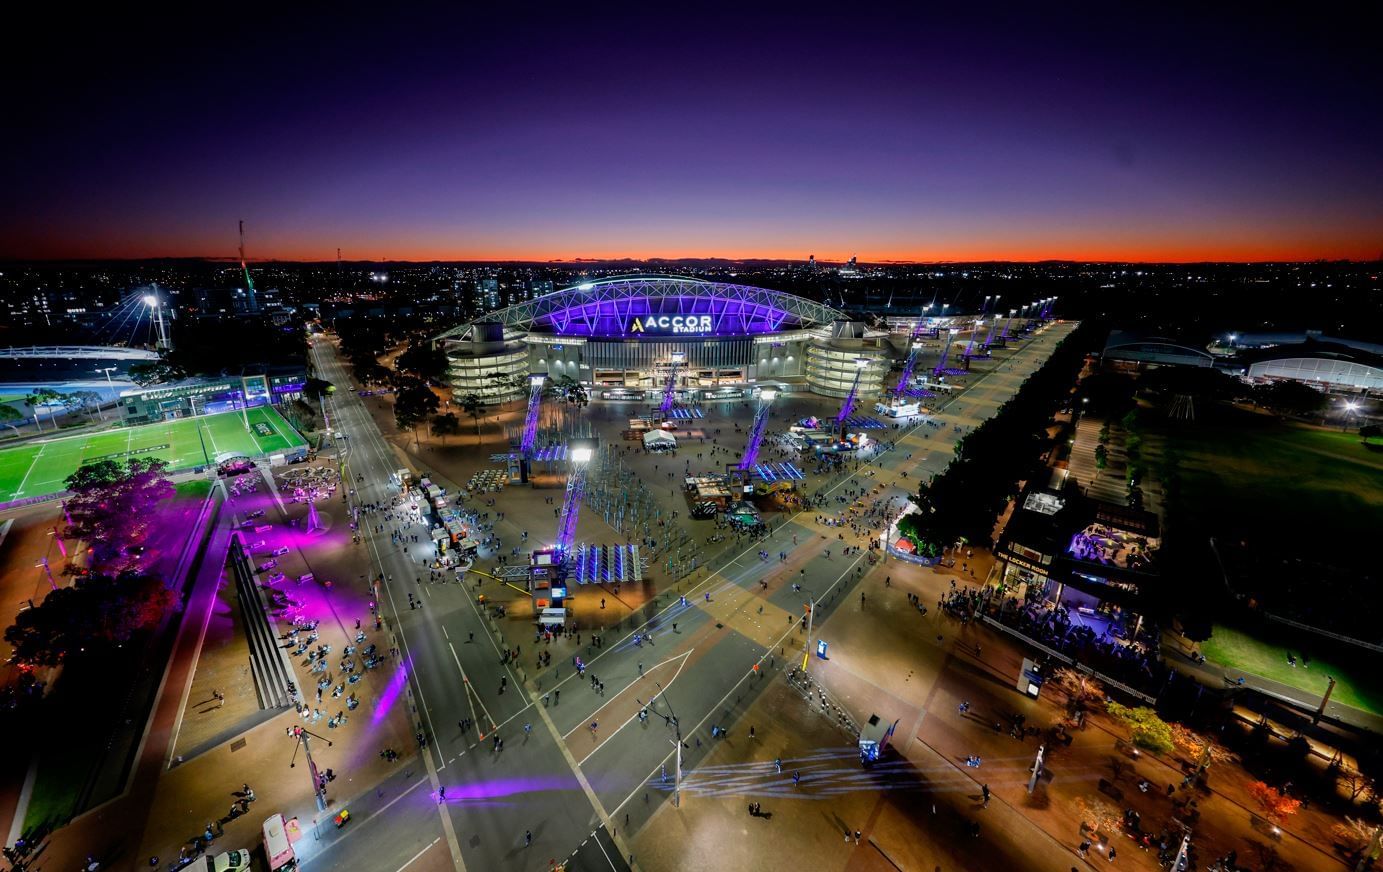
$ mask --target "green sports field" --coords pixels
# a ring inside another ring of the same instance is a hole
[[[1302,639],[1284,631],[1277,633],[1265,630],[1253,636],[1232,627],[1216,624],[1211,639],[1201,643],[1201,651],[1210,662],[1226,667],[1232,672],[1243,672],[1265,677],[1305,692],[1309,697],[1318,698],[1325,692],[1330,676],[1338,681],[1331,700],[1376,715],[1383,715],[1383,690],[1372,669],[1357,658],[1352,662],[1338,658],[1324,659],[1312,656],[1308,664],[1300,658],[1303,654]],[[1289,652],[1297,655],[1299,665],[1293,668],[1287,659]]]
[[[103,459],[121,461],[134,457],[156,457],[167,461],[174,470],[216,461],[218,455],[231,454],[254,456],[284,452],[306,445],[303,439],[272,407],[259,407],[249,410],[250,431],[246,431],[242,414],[235,412],[120,428],[97,433],[30,443],[0,451],[0,502],[55,493],[64,489],[64,480],[84,464]]]

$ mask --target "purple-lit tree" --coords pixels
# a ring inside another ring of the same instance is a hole
[[[98,574],[115,574],[137,568],[140,549],[156,516],[155,505],[175,492],[166,475],[167,462],[159,459],[131,458],[123,465],[113,460],[104,460],[82,466],[65,481],[73,495],[66,503],[70,534],[87,541],[89,548],[88,570]]]

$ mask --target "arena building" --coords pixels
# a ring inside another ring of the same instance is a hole
[[[592,399],[653,400],[660,396],[670,376],[675,379],[681,401],[741,398],[762,382],[839,398],[848,394],[858,373],[860,397],[879,394],[896,352],[887,332],[872,330],[838,310],[795,295],[755,287],[672,276],[636,276],[582,283],[506,308],[441,334],[434,340],[448,355],[450,383],[456,391],[479,394],[488,404],[515,399],[527,392],[526,376],[542,372],[554,379],[568,378],[586,385]]]

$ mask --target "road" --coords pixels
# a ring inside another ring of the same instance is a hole
[[[686,591],[686,605],[676,600],[631,633],[606,632],[606,644],[587,656],[588,672],[605,684],[603,695],[568,668],[557,684],[544,680],[551,704],[500,662],[500,650],[471,594],[459,584],[434,585],[414,580],[427,571],[387,536],[365,526],[372,574],[386,576],[381,604],[399,638],[427,747],[428,802],[411,799],[385,811],[415,821],[405,838],[375,868],[398,868],[422,855],[421,863],[445,847],[458,869],[536,869],[570,858],[569,869],[629,869],[626,833],[638,828],[672,792],[675,762],[672,714],[682,730],[684,771],[695,766],[717,740],[709,732],[716,725],[739,737],[751,726],[737,722],[766,680],[801,658],[805,637],[798,626],[807,594],[817,600],[817,621],[843,602],[867,565],[864,552],[843,557],[837,528],[821,527],[814,518],[831,509],[808,509],[789,518],[764,541],[755,541]],[[941,471],[963,431],[987,418],[1049,354],[1071,325],[1053,325],[943,404],[944,427],[898,431],[898,449],[883,453],[825,489],[827,500],[861,488],[885,497],[911,494],[919,478]],[[329,403],[332,427],[346,436],[348,476],[364,475],[357,499],[387,503],[397,492],[388,478],[401,464],[355,393],[341,389]],[[332,341],[317,341],[313,351],[321,377],[343,387],[352,383]],[[457,726],[461,718],[473,718],[480,728],[463,734]],[[502,752],[493,750],[494,729],[505,740]],[[641,707],[651,702],[647,721],[637,718]],[[409,594],[422,601],[421,608],[409,608]],[[364,835],[372,851],[388,850]],[[327,868],[327,863],[311,860],[308,868]]]

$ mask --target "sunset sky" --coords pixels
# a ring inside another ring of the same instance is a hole
[[[1383,250],[1383,65],[1375,23],[1310,4],[1290,19],[1259,5],[1235,12],[1113,13],[1115,4],[1080,10],[1039,3],[967,17],[924,10],[881,15],[864,4],[834,4],[828,14],[797,3],[772,12],[692,13],[695,4],[649,4],[591,17],[602,4],[489,4],[483,13],[400,11],[411,6],[345,3],[286,13],[277,6],[208,7],[202,19],[117,10],[108,18],[54,19],[15,39],[4,59],[6,204],[0,212],[0,258],[231,256],[242,217],[254,259],[389,259],[555,259],[621,257],[764,257],[883,260],[1073,259],[1158,261],[1377,258]]]

